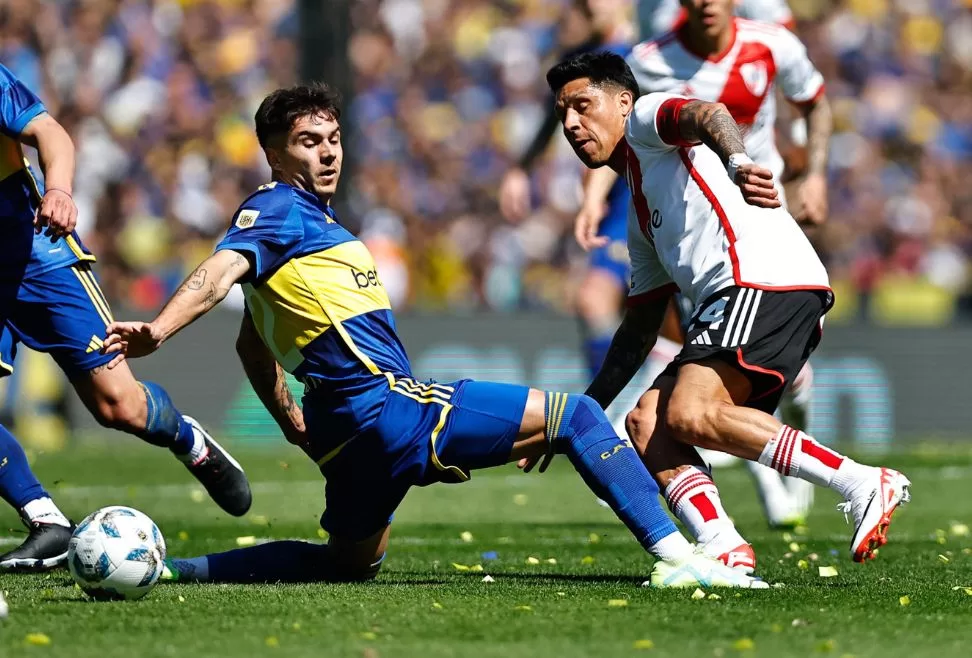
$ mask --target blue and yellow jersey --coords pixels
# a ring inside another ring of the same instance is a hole
[[[242,203],[224,239],[217,245],[216,250],[232,250],[248,255],[252,267],[242,282],[247,306],[259,334],[283,368],[302,381],[307,389],[306,397],[333,418],[333,436],[327,438],[336,442],[349,439],[373,423],[395,381],[412,376],[409,361],[398,337],[390,302],[367,247],[337,222],[333,211],[314,195],[281,182],[267,183]]]
[[[47,112],[41,100],[5,67],[0,63],[0,264],[0,269],[9,271],[16,269],[27,276],[35,275],[82,260],[94,260],[75,234],[52,243],[45,235],[33,235],[32,223],[43,192],[42,185],[35,177],[24,155],[19,137],[26,126],[36,117]]]

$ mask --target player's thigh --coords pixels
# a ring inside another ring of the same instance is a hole
[[[88,410],[100,419],[104,418],[128,421],[136,425],[143,425],[147,419],[147,409],[145,391],[135,377],[126,361],[123,361],[110,370],[104,365],[100,365],[90,370],[79,372],[72,376],[71,382],[79,397]]]
[[[111,311],[87,262],[79,262],[72,265],[62,267],[25,279],[21,286],[17,301],[8,323],[16,339],[32,349],[50,354],[71,380],[106,364],[112,357],[101,353],[106,327],[112,320]]]

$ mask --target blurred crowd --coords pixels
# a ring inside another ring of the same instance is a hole
[[[572,290],[587,259],[572,240],[571,224],[580,199],[579,165],[559,136],[532,174],[534,209],[522,223],[506,223],[497,209],[499,181],[532,138],[550,101],[542,76],[571,36],[561,21],[568,0],[352,0],[348,57],[353,83],[344,118],[353,167],[340,210],[371,248],[396,308],[436,310],[543,308],[570,311]],[[101,280],[113,300],[153,310],[215,242],[237,204],[269,174],[252,132],[252,113],[267,90],[298,81],[298,18],[296,0],[6,0],[0,7],[0,60],[38,92],[75,138],[79,153],[76,188],[83,239],[99,255]],[[831,217],[813,236],[829,266],[839,298],[856,306],[934,314],[963,304],[968,295],[968,255],[972,247],[972,2],[965,0],[793,0],[798,32],[825,78],[836,118],[831,153]],[[635,13],[630,0],[589,0],[596,10]]]

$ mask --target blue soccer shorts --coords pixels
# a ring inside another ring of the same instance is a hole
[[[604,246],[596,249],[591,253],[590,262],[591,267],[608,273],[623,291],[629,287],[631,273],[630,262],[627,247],[627,223],[630,195],[626,190],[612,194],[609,203],[608,213],[602,221],[599,228],[599,235],[608,238],[609,242]]]
[[[50,354],[69,378],[74,378],[109,362],[113,356],[100,353],[107,326],[112,320],[111,311],[88,262],[82,261],[26,278],[20,284],[15,301],[6,308],[6,322],[0,335],[0,376],[10,374],[17,347],[20,342],[33,350]]]
[[[401,379],[394,384],[376,421],[368,430],[348,443],[320,469],[326,480],[326,509],[321,520],[322,527],[330,534],[348,540],[359,540],[372,536],[390,523],[394,512],[411,486],[424,486],[437,482],[457,483],[469,480],[471,470],[501,465],[508,462],[520,427],[529,391],[525,386],[463,380],[447,384]]]

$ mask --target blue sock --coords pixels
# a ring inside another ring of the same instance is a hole
[[[143,431],[136,434],[141,439],[151,444],[162,447],[166,447],[178,455],[186,455],[191,451],[195,440],[192,427],[175,407],[167,392],[158,384],[151,382],[139,382],[145,391],[147,404],[147,416],[146,427]]]
[[[336,566],[330,546],[300,541],[275,541],[264,544],[186,560],[176,559],[169,561],[170,567],[179,571],[180,579],[222,583],[327,582],[346,582],[370,580],[377,575],[384,557],[363,571],[356,572]]]
[[[676,527],[659,502],[659,488],[628,439],[619,438],[600,406],[589,396],[547,392],[545,401],[546,433],[556,452],[565,453],[584,480],[597,496],[604,500],[635,536],[644,548],[648,549],[661,539],[677,532]]]
[[[613,333],[608,334],[590,335],[585,338],[583,344],[583,349],[586,365],[589,371],[590,379],[593,379],[598,373],[607,353],[613,339]]]
[[[39,498],[49,497],[47,493],[31,471],[25,454],[21,446],[5,427],[0,424],[0,496],[8,503],[19,511],[28,503]]]

